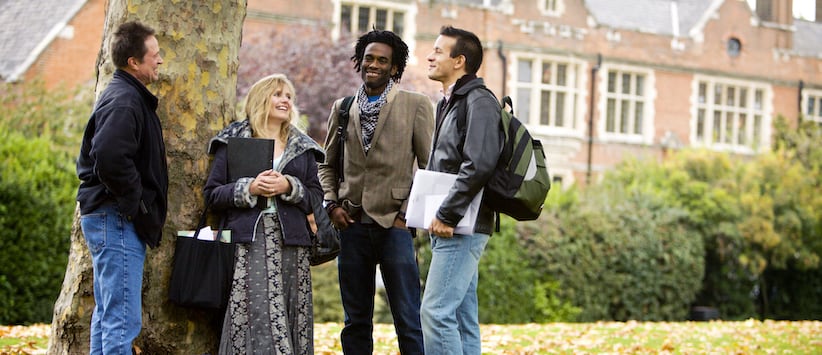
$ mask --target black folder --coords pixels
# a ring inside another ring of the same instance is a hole
[[[273,160],[275,141],[271,139],[253,138],[229,137],[227,146],[228,172],[229,180],[233,182],[243,177],[256,177],[260,172],[273,168]]]

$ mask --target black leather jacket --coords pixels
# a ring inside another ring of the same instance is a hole
[[[503,138],[499,129],[501,117],[499,103],[492,93],[484,88],[484,81],[480,78],[475,78],[463,83],[464,77],[456,85],[449,101],[442,100],[438,105],[437,126],[434,136],[434,141],[427,168],[429,170],[458,174],[457,180],[435,216],[447,225],[455,226],[463,216],[472,199],[486,184],[495,168],[502,148]],[[475,227],[475,233],[491,234],[495,226],[494,213],[483,200]],[[459,120],[459,115],[467,115],[465,119]]]

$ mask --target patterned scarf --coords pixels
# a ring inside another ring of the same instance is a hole
[[[360,87],[357,97],[357,101],[359,106],[361,124],[363,140],[363,146],[366,156],[371,146],[371,143],[375,129],[377,125],[380,111],[383,106],[387,101],[387,95],[393,86],[394,81],[390,79],[379,98],[379,99],[373,102],[369,102],[368,97],[365,92],[364,85]]]

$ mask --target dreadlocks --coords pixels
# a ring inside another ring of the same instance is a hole
[[[392,65],[397,66],[397,73],[391,76],[394,81],[399,82],[406,66],[409,53],[408,47],[398,35],[390,31],[384,30],[377,30],[375,29],[360,37],[357,42],[355,49],[355,54],[350,58],[354,65],[355,71],[360,72],[365,50],[368,44],[376,42],[386,44],[392,48]]]

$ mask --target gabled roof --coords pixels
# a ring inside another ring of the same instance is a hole
[[[822,23],[808,21],[796,19],[794,21],[794,25],[796,29],[793,40],[793,52],[799,56],[818,57],[822,58]]]
[[[616,29],[645,32],[660,35],[689,37],[699,33],[713,14],[725,0],[584,0],[585,5],[591,15],[598,24]],[[814,22],[798,19],[794,19],[794,35],[792,53],[801,56],[822,57],[822,23]],[[751,15],[757,16],[752,10]]]
[[[713,5],[715,6],[716,0],[584,0],[586,7],[597,23],[613,28],[626,30],[637,31],[661,35],[669,35],[676,36],[687,35],[702,19]]]
[[[0,0],[0,81],[15,81],[19,79],[44,50],[65,27],[86,2],[86,0]]]

